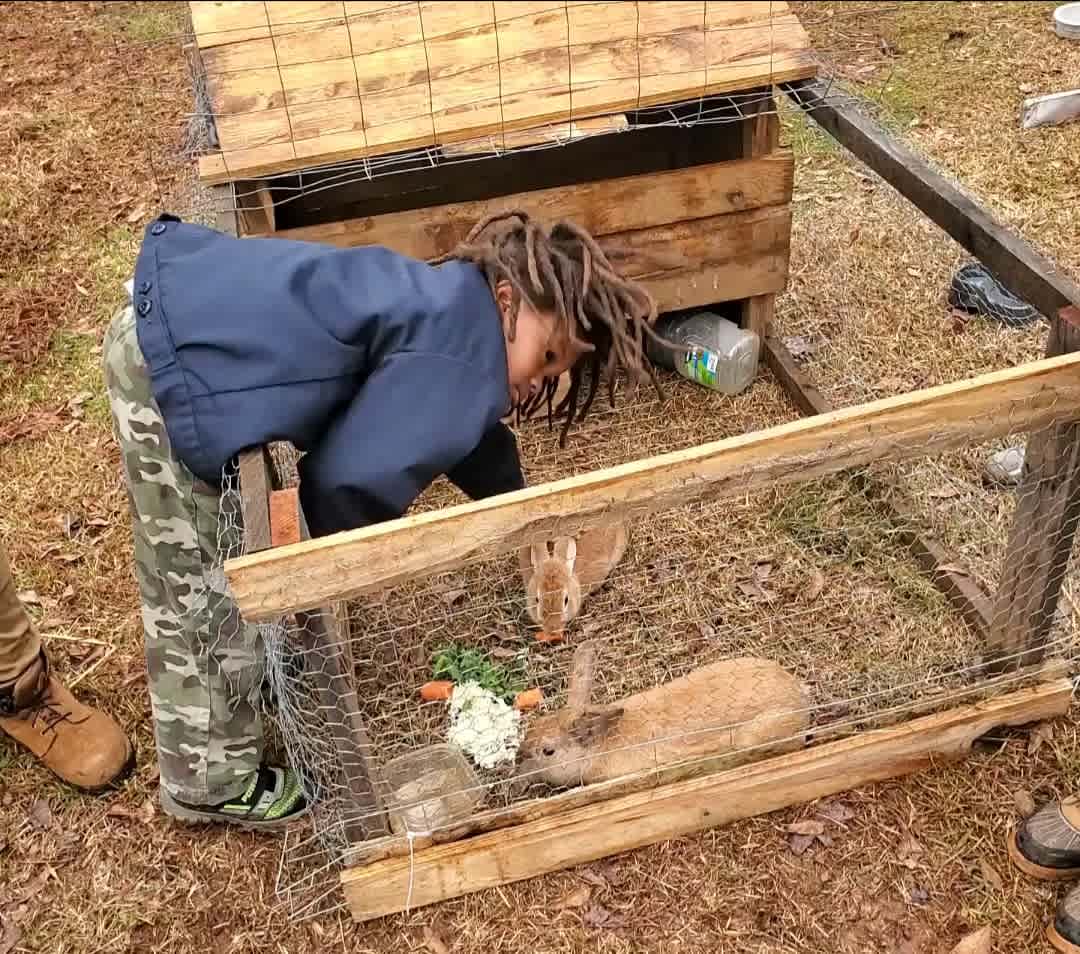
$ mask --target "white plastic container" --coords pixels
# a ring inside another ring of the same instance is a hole
[[[650,342],[648,355],[657,365],[675,371],[688,380],[723,394],[734,395],[746,389],[754,379],[759,361],[760,341],[757,335],[712,312],[701,312],[687,316],[670,316],[660,319],[655,330],[660,337],[679,346],[680,351],[674,352]]]
[[[1080,2],[1074,2],[1065,4],[1057,8],[1054,13],[1055,30],[1058,36],[1069,39],[1080,39]]]

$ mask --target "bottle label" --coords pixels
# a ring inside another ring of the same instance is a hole
[[[716,353],[703,349],[695,351],[688,351],[685,355],[681,371],[686,378],[714,390],[718,388],[717,371],[719,363],[719,357]]]

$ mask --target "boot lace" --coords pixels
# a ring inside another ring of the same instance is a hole
[[[38,700],[20,714],[29,724],[33,728],[37,728],[44,734],[55,733],[57,726],[71,720],[71,711],[63,706],[52,697],[51,693],[47,689]]]

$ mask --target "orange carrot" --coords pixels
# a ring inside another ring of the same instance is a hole
[[[435,680],[427,683],[421,686],[420,692],[422,700],[427,701],[445,701],[450,699],[454,689],[454,683],[447,680]]]
[[[516,695],[513,705],[516,710],[526,710],[538,707],[542,704],[544,698],[542,690],[538,687],[520,692]]]
[[[542,631],[535,634],[535,638],[538,642],[545,643],[555,643],[562,642],[564,638],[563,633],[558,633],[550,634]]]

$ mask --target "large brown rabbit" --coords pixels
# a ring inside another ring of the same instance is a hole
[[[527,593],[527,608],[530,618],[542,627],[537,639],[550,642],[563,640],[565,627],[580,611],[584,598],[603,584],[624,556],[628,545],[628,529],[623,523],[583,532],[575,538],[564,537],[557,539],[551,552],[546,541],[522,548],[519,555],[520,566]]]
[[[592,707],[589,702],[596,647],[588,641],[576,649],[566,708],[534,720],[521,746],[518,773],[529,781],[541,781],[560,787],[605,781],[663,766],[746,750],[749,757],[801,747],[808,724],[806,688],[796,677],[772,661],[748,657],[722,661],[697,669],[685,676],[624,699],[610,707]]]

